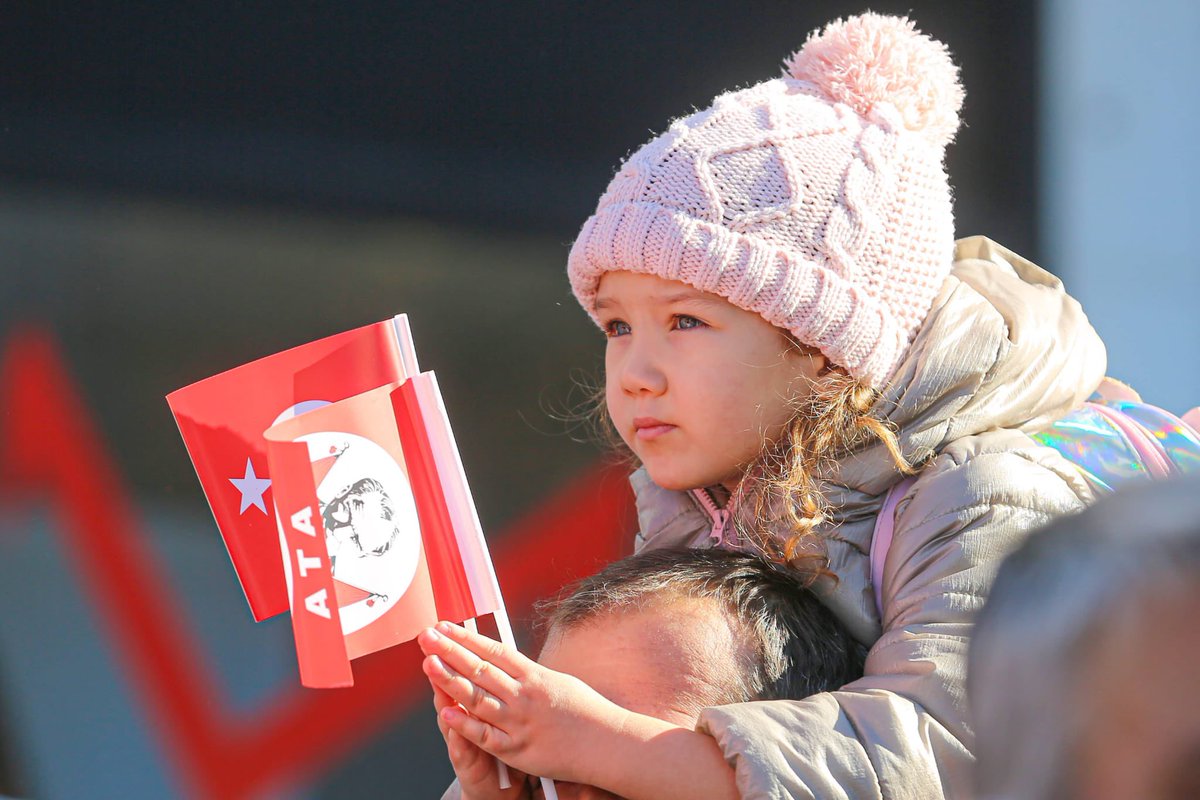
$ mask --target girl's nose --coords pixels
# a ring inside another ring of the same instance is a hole
[[[620,366],[620,383],[622,390],[629,394],[660,394],[667,389],[666,375],[663,369],[662,357],[653,341],[645,340],[640,341],[634,340],[629,343]]]

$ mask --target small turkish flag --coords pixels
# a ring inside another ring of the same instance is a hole
[[[269,491],[272,487],[263,432],[277,422],[387,384],[399,383],[417,369],[404,315],[333,336],[263,358],[172,392],[166,396],[256,621],[289,610],[289,599],[280,557],[280,541]]]

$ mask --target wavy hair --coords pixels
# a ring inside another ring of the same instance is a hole
[[[845,373],[840,367],[828,366],[819,377],[789,402],[794,412],[776,442],[765,442],[759,457],[748,465],[730,502],[731,516],[740,541],[774,561],[789,564],[808,576],[834,576],[828,571],[826,549],[817,529],[829,519],[830,508],[820,489],[821,479],[839,459],[873,444],[883,444],[900,474],[912,474],[914,466],[905,458],[893,427],[873,414],[881,392]],[[788,337],[793,347],[806,354],[816,352]]]

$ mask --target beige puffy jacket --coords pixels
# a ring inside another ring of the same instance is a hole
[[[970,797],[973,725],[965,709],[965,675],[969,634],[1001,560],[1031,531],[1057,516],[1077,511],[1095,498],[1077,470],[1057,453],[1027,437],[1084,400],[1103,378],[1106,351],[1079,307],[1055,277],[982,236],[959,241],[953,271],[880,404],[881,415],[897,426],[905,453],[936,452],[897,507],[893,540],[883,570],[883,620],[878,619],[870,577],[869,548],[877,514],[888,488],[899,479],[882,444],[841,461],[824,485],[837,525],[824,529],[832,568],[840,580],[817,586],[827,603],[869,649],[865,676],[840,690],[799,701],[764,701],[703,710],[696,728],[714,737],[735,769],[742,798],[917,798]],[[639,507],[639,547],[709,546],[711,519],[689,494],[660,489],[640,470],[631,477]]]
[[[709,708],[702,712],[696,728],[714,737],[735,769],[742,798],[962,799],[970,796],[973,729],[965,708],[965,675],[969,634],[1001,560],[1031,531],[1054,517],[1080,510],[1094,495],[1075,468],[1053,450],[1036,445],[1028,436],[1081,402],[1097,387],[1105,368],[1105,349],[1078,305],[1053,276],[982,236],[959,241],[954,269],[880,403],[880,414],[897,426],[905,453],[936,452],[897,507],[893,541],[883,570],[883,621],[876,612],[868,555],[876,516],[888,489],[899,477],[882,446],[865,450],[839,463],[824,485],[836,525],[824,529],[831,567],[840,580],[816,587],[830,607],[870,649],[863,678],[839,690],[796,701],[765,701]],[[641,469],[631,476],[639,512],[638,548],[711,545],[712,519],[691,494],[660,489]]]

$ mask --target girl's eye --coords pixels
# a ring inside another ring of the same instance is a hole
[[[678,327],[683,330],[694,328],[704,327],[705,323],[694,317],[686,315],[676,315],[675,319],[676,319]]]
[[[614,320],[606,324],[604,330],[606,335],[611,338],[628,334],[630,331],[630,326],[626,322],[619,320]]]

